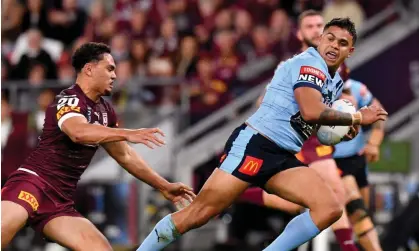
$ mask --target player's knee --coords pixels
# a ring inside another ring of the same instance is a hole
[[[335,196],[330,196],[323,205],[322,213],[323,211],[324,213],[324,218],[326,222],[326,225],[330,225],[339,220],[343,213],[343,206],[338,200]]]
[[[340,219],[343,213],[343,207],[336,201],[328,210],[329,217],[331,222],[333,223]]]
[[[355,234],[359,237],[363,236],[374,229],[374,226],[368,212],[362,199],[354,199],[356,200],[352,200],[346,205],[346,209],[348,213],[349,218],[351,222],[354,226],[354,230]]]

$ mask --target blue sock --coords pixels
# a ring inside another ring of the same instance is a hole
[[[182,235],[177,231],[172,219],[171,215],[168,215],[158,222],[151,232],[137,250],[138,251],[156,251],[161,250]]]
[[[319,230],[312,220],[308,210],[304,213],[299,215],[290,221],[286,227],[281,235],[272,242],[269,246],[264,249],[264,251],[288,251],[293,249],[299,246],[313,238],[321,232]]]

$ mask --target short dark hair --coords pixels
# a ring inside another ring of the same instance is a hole
[[[310,9],[308,10],[307,10],[301,13],[298,17],[298,27],[300,27],[303,19],[306,17],[313,16],[322,16],[320,12],[315,10]]]
[[[357,34],[356,30],[355,25],[349,18],[335,18],[333,19],[325,25],[324,30],[325,30],[332,26],[336,26],[347,30],[351,35],[353,39],[353,45],[355,45],[357,40]]]
[[[84,66],[86,64],[91,62],[95,62],[99,61],[103,59],[103,54],[107,53],[111,53],[111,50],[109,46],[103,43],[89,42],[80,46],[74,53],[72,57],[72,65],[78,74]]]

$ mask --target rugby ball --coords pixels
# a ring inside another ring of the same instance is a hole
[[[328,145],[328,146],[337,144],[342,141],[343,137],[349,132],[351,126],[335,126],[321,125],[317,132],[317,136],[320,142],[324,145]],[[331,108],[339,111],[353,114],[357,111],[355,107],[349,100],[341,99],[336,101],[332,104]]]

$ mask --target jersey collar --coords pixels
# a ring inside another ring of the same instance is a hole
[[[97,102],[97,103],[90,99],[82,90],[78,84],[74,84],[72,87],[75,91],[85,97],[86,102],[88,105],[93,107],[94,106],[98,104],[99,103],[101,103],[101,98],[99,98],[99,102]]]

